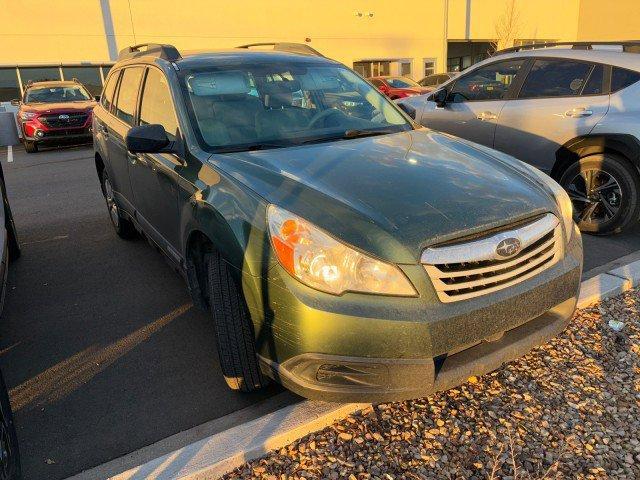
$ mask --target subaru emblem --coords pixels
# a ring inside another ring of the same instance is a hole
[[[496,247],[496,251],[497,255],[504,258],[508,258],[513,256],[517,254],[521,249],[521,243],[519,239],[515,238],[508,238],[499,242]]]

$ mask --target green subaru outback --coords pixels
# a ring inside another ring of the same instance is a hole
[[[550,178],[505,154],[415,125],[409,111],[402,111],[352,70],[304,45],[272,44],[270,49],[250,47],[183,57],[173,46],[153,44],[126,48],[110,73],[93,121],[96,166],[113,227],[122,238],[142,234],[159,247],[183,273],[194,302],[209,312],[215,327],[222,371],[230,388],[248,392],[262,387],[270,377],[303,396],[338,401],[383,401],[414,398],[464,383],[469,376],[486,373],[550,339],[565,328],[575,309],[582,269],[582,240],[572,220],[572,205],[566,193]]]

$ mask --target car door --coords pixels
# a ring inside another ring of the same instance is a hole
[[[119,205],[133,215],[135,209],[134,198],[129,177],[129,167],[130,157],[125,144],[125,137],[128,131],[134,124],[136,106],[144,67],[140,66],[126,67],[122,72],[117,92],[117,97],[115,101],[115,106],[107,124],[108,136],[108,157],[111,168],[112,184]]]
[[[462,75],[453,83],[446,87],[448,91],[447,100],[444,106],[439,108],[433,100],[428,100],[423,110],[420,122],[427,127],[448,133],[491,147],[493,143],[497,121],[510,90],[510,86],[515,79],[525,63],[525,59],[511,59],[496,62],[480,67]]]
[[[558,149],[568,141],[578,136],[589,134],[607,112],[609,107],[609,96],[604,90],[605,65],[569,59],[547,58],[537,58],[533,63],[515,99],[508,101],[502,110],[496,130],[494,148],[510,154],[547,172],[551,170],[555,162]]]
[[[175,169],[183,165],[179,157],[172,153],[141,153],[136,155],[130,154],[129,173],[139,222],[152,238],[173,257],[179,260],[178,247],[178,225],[177,190],[178,176]],[[179,130],[169,86],[163,72],[157,68],[151,66],[147,68],[143,85],[138,116],[140,125],[151,124],[159,124],[163,126],[170,141],[179,141]]]

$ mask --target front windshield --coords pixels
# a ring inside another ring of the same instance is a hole
[[[389,85],[394,88],[407,88],[419,86],[419,84],[411,79],[404,77],[399,77],[395,78],[389,78],[386,80]]]
[[[359,133],[368,135],[398,132],[411,129],[411,125],[393,104],[355,73],[345,67],[329,64],[302,65],[294,62],[280,62],[272,64],[244,65],[229,65],[198,71],[185,71],[183,79],[190,101],[194,122],[207,149],[220,152],[279,147],[355,136]]]
[[[80,86],[66,86],[64,87],[52,87],[34,88],[30,89],[26,92],[25,101],[27,103],[56,103],[63,102],[86,101],[92,98],[86,90]]]

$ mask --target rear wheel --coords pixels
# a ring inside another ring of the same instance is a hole
[[[25,141],[24,143],[25,151],[28,153],[33,153],[38,152],[38,144],[34,141]]]
[[[620,232],[640,218],[640,176],[634,166],[624,158],[614,154],[607,153],[585,157],[573,164],[565,171],[560,180],[560,184],[566,189],[573,203],[575,221],[583,232],[598,234],[607,234]]]
[[[126,239],[133,238],[136,234],[136,230],[132,222],[125,216],[121,212],[114,198],[114,192],[110,180],[106,171],[103,171],[101,176],[103,193],[107,206],[111,223],[119,236]]]
[[[260,389],[267,383],[260,371],[255,349],[255,343],[252,325],[244,298],[230,272],[227,265],[217,253],[210,253],[205,256],[207,268],[207,274],[210,311],[214,321],[216,333],[218,350],[222,371],[227,384],[231,389],[246,392],[252,392]]]

